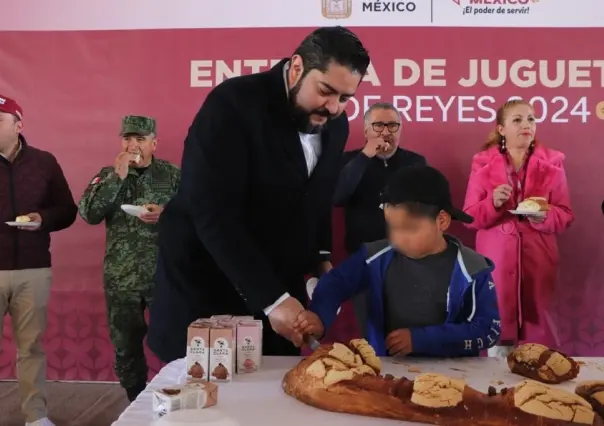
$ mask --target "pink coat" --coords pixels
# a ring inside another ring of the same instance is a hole
[[[570,204],[568,187],[563,162],[565,157],[563,153],[537,145],[526,168],[524,198],[532,196],[547,197],[551,206],[545,221],[539,224],[523,220],[507,211],[516,209],[516,200],[511,199],[499,209],[495,209],[493,202],[493,191],[499,185],[509,183],[506,158],[496,147],[480,152],[474,156],[463,210],[476,219],[468,226],[477,230],[475,250],[494,261],[495,265],[493,276],[497,291],[502,331],[500,344],[515,344],[521,341],[529,341],[555,347],[560,346],[551,316],[551,310],[556,283],[559,259],[556,235],[568,227],[574,219]]]

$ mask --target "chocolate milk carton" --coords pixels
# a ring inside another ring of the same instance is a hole
[[[249,373],[257,371],[261,367],[262,357],[262,320],[242,320],[237,326],[236,361],[238,374]]]
[[[212,320],[220,321],[225,320],[229,320],[234,316],[230,315],[214,315],[209,318]]]
[[[186,371],[187,379],[208,380],[209,376],[210,332],[212,322],[203,319],[194,321],[189,327],[188,331],[186,359]]]
[[[236,332],[236,325],[223,322],[213,325],[210,331],[210,353],[209,368],[210,380],[223,382],[232,380],[232,375],[235,371],[235,354]]]

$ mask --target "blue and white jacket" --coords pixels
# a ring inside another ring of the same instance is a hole
[[[447,236],[448,240],[458,246],[457,261],[451,276],[447,298],[447,315],[445,323],[426,327],[411,328],[413,355],[443,357],[475,356],[479,355],[480,350],[489,348],[495,345],[500,334],[500,321],[495,288],[491,273],[494,268],[493,262],[465,246],[455,238]],[[386,356],[383,303],[383,290],[386,271],[396,251],[385,240],[367,244],[338,266],[322,277],[313,293],[309,309],[318,315],[327,330],[334,321],[338,310],[342,303],[364,293],[366,302],[359,319],[366,338],[380,356]]]

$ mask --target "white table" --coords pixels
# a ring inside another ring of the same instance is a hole
[[[242,426],[367,426],[368,420],[364,417],[327,412],[304,405],[282,391],[281,381],[285,373],[301,359],[294,357],[264,357],[262,370],[256,373],[236,376],[232,382],[219,385],[218,406],[199,411],[199,419],[203,418],[204,412],[215,409],[225,413]],[[486,393],[489,386],[500,388],[513,386],[524,378],[510,373],[505,360],[493,358],[465,358],[452,360],[406,359],[401,362],[394,362],[390,359],[383,359],[383,372],[398,376],[415,377],[417,373],[408,371],[409,367],[420,369],[421,373],[434,372],[465,379],[467,384]],[[154,420],[152,410],[151,389],[173,385],[182,382],[185,368],[185,359],[176,361],[164,367],[148,386],[146,390],[127,408],[113,426],[151,426]],[[604,380],[604,358],[574,358],[585,363],[577,380],[556,386],[573,392],[577,382],[585,380]],[[371,425],[400,426],[406,423],[387,420],[371,419]],[[505,384],[497,384],[501,380]]]

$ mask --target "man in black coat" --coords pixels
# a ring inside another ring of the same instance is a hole
[[[348,120],[344,110],[349,100],[355,93],[369,65],[369,56],[359,39],[346,28],[329,27],[315,30],[298,47],[291,58],[285,59],[267,72],[229,79],[210,92],[190,128],[184,147],[180,189],[164,210],[159,223],[157,279],[148,335],[149,346],[164,363],[185,356],[187,326],[196,319],[216,314],[253,315],[264,320],[264,355],[297,355],[303,338],[293,329],[293,324],[306,302],[304,275],[318,269],[328,270],[331,245],[331,205],[342,155],[349,133]]]
[[[343,161],[344,165],[340,173],[334,196],[334,204],[345,208],[346,224],[346,234],[345,241],[347,252],[351,254],[358,250],[362,244],[387,238],[386,225],[383,211],[380,207],[381,193],[387,183],[397,170],[406,167],[426,165],[424,156],[399,147],[402,130],[400,113],[392,104],[383,102],[372,105],[366,112],[364,118],[364,133],[365,143],[364,148],[346,152]]]

